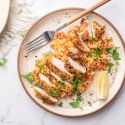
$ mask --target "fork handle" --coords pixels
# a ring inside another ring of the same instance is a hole
[[[89,8],[85,10],[75,17],[67,22],[66,24],[67,26],[74,22],[75,21],[79,19],[85,15],[91,12],[104,4],[110,1],[111,0],[100,0],[100,1],[93,5]]]
[[[74,22],[82,17],[87,14],[98,8],[106,3],[110,1],[111,0],[100,0],[100,1],[93,5],[89,8],[85,10],[78,15],[67,22],[57,29],[56,32],[60,30]]]

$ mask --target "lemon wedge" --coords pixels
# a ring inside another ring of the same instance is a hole
[[[109,87],[109,83],[108,78],[107,71],[101,71],[99,75],[98,81],[97,84],[97,98],[100,99],[106,99],[108,95]]]

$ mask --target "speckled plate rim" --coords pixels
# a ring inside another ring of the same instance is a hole
[[[116,97],[120,91],[124,83],[125,77],[125,73],[124,71],[124,75],[121,86],[120,85],[119,89],[111,100],[104,105],[103,107],[99,108],[96,110],[89,113],[87,113],[83,115],[69,116],[58,113],[52,111],[47,109],[48,108],[43,107],[41,103],[40,105],[29,93],[25,86],[23,81],[21,77],[20,63],[21,53],[21,49],[23,45],[23,42],[24,44],[26,38],[29,33],[34,27],[38,23],[43,19],[48,16],[54,13],[59,11],[70,10],[84,10],[83,8],[71,7],[67,7],[69,8],[64,8],[53,11],[43,16],[36,21],[30,28],[27,32],[22,41],[19,47],[17,61],[17,65],[18,75],[22,85],[24,89],[28,95],[32,100],[33,101],[41,108],[46,110],[47,111],[56,115],[67,117],[76,117],[85,116],[95,113],[99,111],[105,107],[116,98]],[[101,15],[95,12],[91,12],[93,13],[97,16],[101,18],[109,24],[114,30],[118,36],[120,40],[124,50],[124,55],[125,53],[125,44],[120,34],[113,24],[104,17]]]

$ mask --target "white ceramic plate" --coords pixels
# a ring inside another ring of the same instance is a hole
[[[116,74],[114,75],[113,76],[114,81],[113,82],[111,76],[110,85],[110,86],[108,98],[104,101],[101,101],[96,99],[96,95],[95,88],[97,80],[96,76],[95,79],[91,84],[85,93],[82,95],[86,101],[82,108],[74,109],[70,107],[66,104],[66,100],[64,100],[64,102],[65,106],[63,107],[54,106],[43,103],[42,100],[41,100],[37,98],[33,95],[31,86],[21,77],[21,74],[25,72],[30,71],[34,68],[34,65],[36,57],[35,58],[36,54],[38,59],[39,58],[43,52],[47,51],[49,49],[48,45],[42,48],[36,52],[31,53],[26,59],[25,57],[25,53],[26,53],[23,47],[24,44],[30,41],[43,32],[43,31],[48,30],[52,30],[56,28],[70,18],[74,16],[82,11],[82,9],[78,8],[68,8],[66,9],[58,10],[48,14],[43,17],[36,22],[31,28],[26,35],[21,44],[19,49],[18,60],[18,67],[19,77],[24,88],[33,101],[41,107],[52,113],[64,116],[68,116],[72,117],[88,115],[101,109],[109,103],[117,94],[121,88],[123,84],[125,73],[125,67],[124,63],[125,61],[124,44],[122,39],[118,32],[111,23],[101,16],[99,14],[93,13],[87,15],[89,21],[96,20],[106,26],[106,32],[110,34],[113,38],[113,41],[115,45],[120,47],[119,51],[121,60],[120,59],[119,65],[116,70]],[[92,101],[92,106],[88,105],[87,101]],[[80,22],[78,21],[76,22],[67,28],[71,27],[76,24]],[[92,91],[93,95],[89,97],[89,95]],[[67,103],[69,100],[71,99],[67,99]],[[97,75],[98,77],[98,72]]]
[[[10,5],[10,0],[0,0],[0,33],[1,33],[5,26],[8,18]]]

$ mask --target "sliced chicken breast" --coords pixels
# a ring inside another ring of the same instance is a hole
[[[38,87],[33,87],[35,96],[37,96],[39,98],[43,99],[43,101],[49,104],[55,104],[59,101],[55,98],[50,96],[42,89]]]

